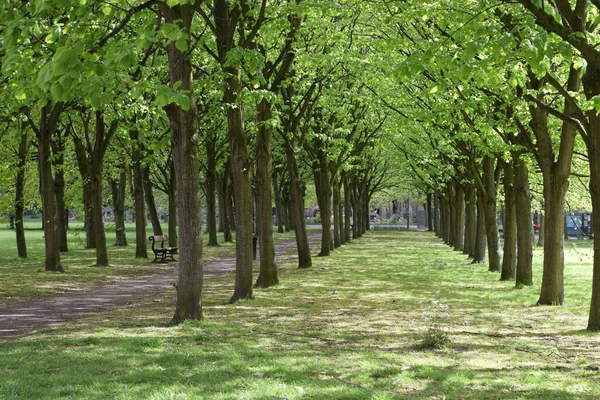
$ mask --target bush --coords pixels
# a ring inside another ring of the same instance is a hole
[[[447,310],[447,306],[440,302],[438,297],[430,302],[430,305],[425,312],[425,318],[427,329],[421,336],[421,341],[419,347],[423,349],[437,350],[446,348],[451,342],[445,329],[445,327],[442,321],[442,316],[446,314]]]

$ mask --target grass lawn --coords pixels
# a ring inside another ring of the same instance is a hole
[[[600,395],[600,335],[585,332],[591,281],[591,257],[588,243],[577,242],[567,253],[566,307],[535,307],[541,276],[539,251],[536,255],[535,287],[515,290],[512,283],[498,281],[499,274],[487,272],[484,265],[473,265],[426,232],[376,231],[335,251],[331,257],[313,259],[313,268],[298,270],[294,264],[281,264],[280,285],[255,292],[256,300],[227,304],[233,289],[232,276],[205,281],[204,320],[188,322],[176,327],[165,326],[174,311],[174,291],[125,308],[100,314],[0,344],[0,398],[15,399],[384,399],[426,398],[441,399],[597,399]]]
[[[94,249],[85,249],[85,234],[82,223],[72,222],[68,234],[69,253],[61,253],[61,261],[66,273],[48,273],[44,271],[44,241],[40,221],[31,221],[24,224],[29,257],[21,260],[17,255],[15,232],[5,226],[0,227],[0,304],[19,298],[28,298],[103,283],[110,281],[150,274],[174,267],[170,265],[149,263],[153,258],[151,242],[147,242],[149,259],[135,259],[135,224],[126,224],[128,246],[116,247],[112,245],[115,240],[114,227],[107,223],[107,245],[109,253],[110,267],[95,267],[96,258]],[[223,235],[219,233],[219,247],[207,247],[208,235],[204,235],[204,259],[235,256],[235,243],[223,243]],[[276,240],[292,238],[294,234],[288,233],[274,235]],[[151,227],[147,226],[147,236],[151,235]]]

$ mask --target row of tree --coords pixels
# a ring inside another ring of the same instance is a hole
[[[310,174],[317,192],[323,235],[321,256],[368,228],[369,202],[374,192],[391,186],[427,194],[437,233],[478,262],[487,258],[489,269],[521,285],[532,285],[532,185],[545,214],[543,277],[539,305],[564,304],[564,211],[570,183],[589,187],[578,200],[600,207],[598,141],[600,137],[597,19],[600,13],[596,1],[401,1],[231,1],[149,0],[141,3],[40,1],[2,3],[2,123],[16,152],[15,171],[22,171],[27,152],[19,147],[27,130],[34,132],[46,242],[46,269],[60,269],[60,235],[52,234],[63,225],[61,166],[72,162],[66,149],[74,148],[90,241],[98,249],[107,246],[101,222],[102,182],[110,180],[115,205],[122,201],[124,176],[132,175],[136,214],[145,216],[144,203],[153,211],[149,181],[168,194],[170,222],[176,212],[179,228],[180,270],[175,321],[201,317],[202,255],[201,192],[205,197],[210,245],[216,244],[217,210],[221,227],[236,230],[236,282],[232,301],[252,296],[252,235],[259,236],[261,259],[258,287],[277,283],[270,209],[274,203],[279,223],[295,229],[301,268],[311,264],[304,218],[304,183]],[[595,250],[593,287],[588,330],[600,330],[600,255]],[[504,248],[500,248],[496,218],[499,201],[504,202]],[[593,232],[600,230],[600,212],[593,213]],[[138,233],[138,255],[142,257],[145,235]],[[109,263],[102,251],[98,251],[97,264]],[[594,250],[600,249],[600,238],[595,235]]]
[[[67,251],[66,229],[69,204],[83,203],[87,247],[96,249],[96,265],[109,264],[103,214],[107,187],[111,191],[118,245],[126,244],[124,221],[128,181],[136,217],[136,257],[147,257],[145,217],[149,213],[155,235],[162,233],[152,190],[164,191],[168,204],[170,240],[179,239],[179,275],[174,322],[201,317],[202,269],[202,218],[201,195],[204,191],[210,245],[217,245],[217,209],[226,240],[231,240],[231,229],[236,232],[236,279],[232,302],[253,296],[253,286],[266,287],[278,283],[273,241],[272,204],[276,205],[279,228],[295,228],[300,268],[310,267],[311,258],[304,218],[304,181],[311,175],[317,191],[323,234],[320,255],[325,256],[352,237],[360,236],[368,227],[368,199],[390,179],[390,163],[379,157],[386,147],[380,142],[386,118],[367,101],[368,91],[357,75],[358,48],[353,47],[353,13],[334,3],[291,1],[270,3],[266,1],[162,2],[152,0],[134,5],[124,2],[9,2],[2,5],[2,46],[4,151],[14,152],[15,212],[19,255],[27,256],[22,224],[27,195],[24,191],[27,161],[36,158],[38,179],[44,230],[46,271],[62,271],[60,251]],[[252,239],[255,234],[260,238],[260,273],[255,283],[252,274]]]
[[[486,245],[489,270],[501,272],[501,280],[516,279],[517,286],[532,284],[531,266],[533,238],[530,179],[532,173],[542,192],[539,198],[545,217],[541,232],[544,249],[542,285],[538,305],[562,305],[564,301],[564,267],[565,207],[570,183],[575,179],[589,187],[578,194],[590,200],[594,211],[600,208],[598,164],[598,87],[598,38],[596,32],[599,3],[592,1],[511,2],[486,1],[451,4],[444,2],[385,4],[397,24],[384,24],[377,35],[394,39],[392,47],[404,55],[396,64],[391,84],[402,89],[409,101],[400,101],[382,95],[381,101],[401,117],[402,142],[398,146],[407,158],[414,160],[414,154],[424,155],[413,168],[413,177],[431,192],[437,192],[436,230],[449,244],[473,257],[474,261],[484,261]],[[588,330],[600,330],[600,252],[600,236],[594,235],[594,270]],[[499,247],[497,212],[500,194],[504,205],[504,248]],[[600,229],[600,213],[593,212],[592,231]],[[441,13],[450,10],[449,16]]]

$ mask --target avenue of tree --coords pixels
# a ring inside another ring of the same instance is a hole
[[[600,136],[600,36],[600,1],[402,1],[227,0],[61,1],[0,2],[1,59],[0,146],[0,208],[14,218],[18,255],[28,257],[22,222],[25,210],[37,205],[43,216],[46,271],[62,271],[61,252],[67,252],[68,211],[79,210],[85,222],[86,247],[95,249],[97,266],[109,265],[103,210],[110,203],[115,214],[115,245],[125,245],[125,210],[151,218],[153,234],[163,234],[157,202],[165,205],[170,243],[180,247],[175,323],[202,317],[202,233],[206,228],[210,246],[218,246],[217,231],[236,244],[235,288],[230,302],[253,298],[253,288],[278,284],[272,231],[294,230],[301,269],[312,265],[305,220],[306,185],[315,185],[322,231],[321,257],[368,231],[373,197],[383,191],[390,199],[411,195],[424,201],[429,228],[449,245],[519,287],[533,285],[532,246],[543,246],[544,261],[539,305],[563,305],[568,294],[564,292],[565,209],[592,210],[592,232],[600,232]],[[600,235],[593,235],[594,268],[588,330],[600,331]],[[136,218],[136,257],[148,257],[145,218]],[[254,235],[259,239],[260,273],[254,282],[252,244]],[[532,216],[538,209],[544,214],[536,244]],[[502,215],[503,246],[498,233],[498,214]]]

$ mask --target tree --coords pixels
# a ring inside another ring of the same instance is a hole
[[[165,108],[173,134],[173,160],[178,189],[177,204],[177,217],[180,228],[180,239],[179,276],[177,284],[177,304],[172,323],[178,323],[188,319],[202,319],[202,297],[203,275],[202,252],[202,233],[199,179],[197,110],[194,97],[193,72],[190,55],[188,51],[191,47],[192,25],[194,18],[194,6],[190,4],[175,5],[171,7],[166,3],[161,3],[160,7],[167,23],[179,29],[179,37],[168,41],[167,51],[169,64],[169,78],[171,87],[182,96],[176,98],[180,103],[169,103]]]

